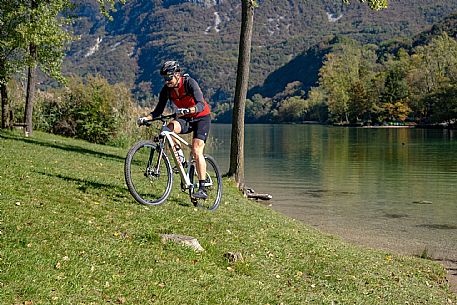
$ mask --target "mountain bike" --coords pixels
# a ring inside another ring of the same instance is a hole
[[[181,191],[188,194],[193,205],[197,207],[213,211],[219,206],[222,194],[222,180],[219,168],[215,160],[212,156],[205,154],[206,170],[205,187],[208,195],[207,199],[197,199],[191,196],[199,188],[199,182],[196,163],[191,152],[190,152],[186,162],[181,162],[177,146],[179,145],[181,149],[191,150],[192,145],[167,127],[167,120],[177,117],[174,113],[169,115],[162,115],[147,122],[146,126],[151,126],[153,121],[162,121],[162,126],[158,135],[154,136],[152,140],[142,140],[133,145],[129,151],[125,160],[124,171],[126,183],[129,191],[136,201],[142,204],[149,205],[159,205],[165,202],[170,194],[172,189],[174,174],[179,174],[181,181]],[[170,156],[175,165],[173,169],[170,160]]]

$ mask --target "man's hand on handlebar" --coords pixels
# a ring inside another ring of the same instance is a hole
[[[137,119],[137,122],[138,126],[146,125],[150,124],[150,120],[151,120],[153,119],[149,116],[145,116],[147,117],[141,117]]]
[[[177,116],[181,116],[186,115],[191,113],[191,110],[188,108],[180,108],[176,109],[176,112],[175,112]]]

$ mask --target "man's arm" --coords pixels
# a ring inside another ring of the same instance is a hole
[[[166,104],[168,100],[168,92],[164,85],[159,95],[159,101],[155,108],[148,116],[151,119],[155,117],[160,116],[163,112],[165,108]]]
[[[193,113],[198,113],[204,110],[205,104],[204,105],[204,100],[202,92],[198,84],[194,79],[189,77],[187,81],[187,92],[193,96],[196,103],[195,107],[194,108],[196,109],[191,109],[192,114]]]

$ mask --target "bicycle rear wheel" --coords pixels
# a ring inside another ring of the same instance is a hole
[[[131,194],[139,203],[147,205],[158,205],[163,203],[167,198],[171,191],[173,179],[171,164],[167,156],[159,148],[157,144],[150,141],[140,141],[133,146],[128,153],[125,161],[124,170],[125,178],[128,189]]]
[[[193,163],[193,167],[189,172],[190,180],[193,186],[189,191],[191,198],[192,203],[196,206],[200,208],[212,211],[218,208],[221,200],[222,194],[222,180],[219,168],[214,158],[208,155],[205,155],[206,167],[206,176],[205,187],[208,195],[208,199],[198,199],[191,197],[194,191],[198,190],[199,186],[199,180],[197,172],[195,169],[195,165]]]

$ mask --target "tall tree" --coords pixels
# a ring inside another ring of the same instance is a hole
[[[26,16],[21,8],[22,3],[20,1],[0,0],[0,83],[0,90],[2,105],[2,120],[1,127],[6,128],[9,124],[8,114],[9,112],[9,106],[7,84],[12,75],[23,69],[25,62],[23,58],[21,50],[26,46],[25,40],[23,36],[18,30],[22,24],[26,24],[27,20]]]
[[[6,82],[0,80],[0,87],[1,107],[2,114],[1,123],[1,127],[2,129],[6,128],[9,122],[8,121],[9,101],[7,91]],[[0,70],[5,70],[5,65],[4,61],[0,58]]]
[[[36,84],[36,67],[40,66],[41,70],[50,76],[60,81],[64,80],[61,74],[61,66],[64,56],[64,48],[69,41],[73,38],[65,27],[69,23],[70,19],[66,17],[66,13],[73,5],[71,0],[15,0],[16,9],[24,15],[28,17],[25,22],[19,22],[15,30],[20,34],[22,45],[22,53],[28,53],[24,58],[28,66],[26,102],[24,117],[26,128],[26,134],[31,135],[33,131],[32,124],[33,103]],[[109,17],[109,12],[115,10],[115,3],[125,3],[125,0],[97,0],[100,6],[100,10],[105,16]]]
[[[61,14],[72,5],[69,0],[0,0],[1,8],[2,25],[1,29],[2,35],[0,42],[0,79],[2,98],[2,103],[7,103],[7,82],[13,75],[21,71],[25,66],[29,66],[26,110],[24,115],[27,126],[26,131],[31,133],[32,129],[31,121],[33,105],[35,67],[39,64],[42,70],[54,78],[63,79],[60,73],[60,67],[64,54],[64,46],[72,38],[64,27],[68,23],[68,19]],[[2,127],[6,126],[8,107],[2,104]]]
[[[242,16],[240,37],[237,72],[237,78],[235,92],[232,123],[230,166],[227,176],[234,177],[239,188],[244,188],[244,126],[245,104],[249,78],[249,70],[254,13],[254,8],[258,6],[257,0],[241,0],[242,8]],[[387,7],[388,0],[358,0],[361,2],[367,2],[371,9],[378,10]],[[350,3],[350,0],[343,0],[344,3]]]
[[[257,5],[256,0],[242,0],[242,17],[240,37],[237,73],[233,112],[231,140],[231,145],[230,164],[228,176],[234,176],[239,189],[244,188],[244,127],[245,105],[249,79],[249,68],[251,52],[251,46],[254,15],[254,10]]]
[[[359,80],[359,72],[362,52],[360,47],[353,41],[346,41],[335,46],[334,51],[326,56],[324,64],[319,73],[319,83],[326,93],[329,110],[333,122],[338,123],[349,122],[349,115],[351,86]]]
[[[438,106],[437,102],[429,103],[430,99],[426,96],[440,96],[445,91],[447,91],[446,87],[455,85],[457,82],[457,43],[455,39],[445,33],[432,39],[431,42],[424,46],[420,46],[416,48],[410,59],[410,68],[407,72],[407,77],[411,98],[411,106],[415,112],[416,116],[425,120],[429,119],[431,106]]]
[[[25,109],[24,119],[25,127],[25,132],[26,136],[32,135],[32,120],[33,104],[35,93],[36,73],[37,51],[37,45],[35,39],[31,39],[29,46],[29,51],[30,63],[28,67],[27,84],[26,94]],[[37,18],[39,17],[37,12],[38,4],[38,0],[31,0],[30,7],[30,23],[33,24],[37,23]]]

